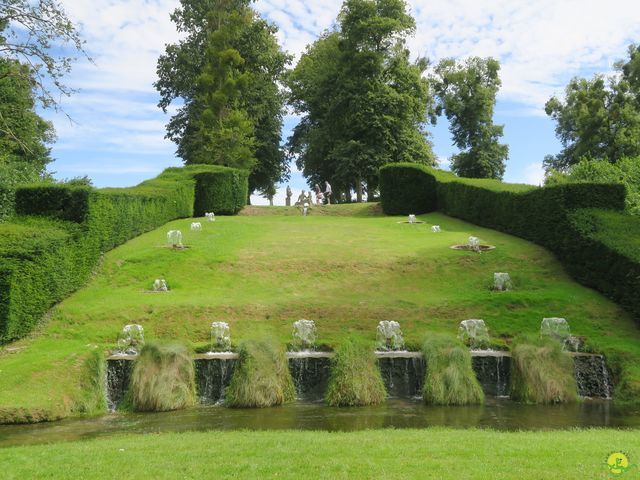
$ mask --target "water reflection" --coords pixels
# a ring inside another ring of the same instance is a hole
[[[152,414],[135,414],[117,413],[95,418],[65,420],[60,422],[19,426],[0,426],[0,447],[25,444],[42,443],[93,438],[125,433],[146,433],[219,430],[279,430],[283,429],[345,431],[386,428],[424,428],[438,426],[457,428],[491,428],[501,430],[538,430],[595,427],[640,428],[640,407],[622,407],[608,401],[585,401],[577,404],[548,406],[519,404],[506,399],[488,398],[486,405],[469,407],[441,407],[425,406],[418,400],[393,399],[380,406],[349,408],[330,408],[321,403],[308,403],[298,402],[282,407],[266,409],[229,409],[218,406],[201,407],[183,411]]]

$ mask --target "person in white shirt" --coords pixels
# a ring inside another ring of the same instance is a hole
[[[324,195],[327,200],[327,204],[330,204],[330,200],[332,193],[331,185],[330,185],[328,181],[325,181],[325,190]]]

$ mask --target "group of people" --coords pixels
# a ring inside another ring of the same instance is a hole
[[[314,188],[316,198],[315,200],[315,205],[331,204],[331,199],[332,191],[331,186],[328,181],[325,181],[324,193],[317,183]],[[307,207],[314,205],[311,189],[308,193],[303,189],[294,206]],[[286,195],[286,206],[291,206],[291,200],[292,192],[289,186],[287,186]]]

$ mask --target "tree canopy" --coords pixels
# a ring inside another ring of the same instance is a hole
[[[277,28],[264,20],[250,7],[251,0],[181,0],[180,5],[170,17],[184,36],[177,44],[168,45],[157,66],[158,80],[155,85],[161,96],[159,105],[165,112],[176,99],[183,102],[167,126],[167,137],[177,143],[177,154],[187,163],[210,163],[250,169],[250,190],[267,191],[288,174],[287,164],[280,146],[284,97],[278,86],[290,57],[280,49],[276,38]]]
[[[451,158],[451,168],[457,174],[464,177],[501,179],[504,174],[506,161],[508,157],[508,146],[498,142],[503,133],[503,126],[493,124],[493,113],[497,93],[501,84],[499,77],[500,64],[497,60],[490,58],[471,57],[462,62],[451,59],[444,59],[435,67],[434,84],[438,102],[436,110],[437,115],[445,114],[450,123],[450,129],[454,144],[462,151]]]
[[[545,157],[545,168],[563,171],[585,159],[605,160],[614,163],[623,158],[640,156],[640,45],[630,45],[629,50],[629,60],[615,63],[616,74],[608,77],[598,74],[589,79],[573,78],[566,87],[564,100],[553,96],[545,105],[545,111],[556,123],[556,134],[562,143],[563,149],[558,155]]]
[[[434,164],[434,156],[423,128],[432,106],[428,82],[421,77],[427,66],[427,61],[423,58],[411,63],[405,44],[406,37],[414,32],[416,22],[407,12],[407,4],[402,0],[345,0],[338,18],[337,30],[326,33],[307,49],[287,79],[292,107],[302,118],[288,142],[289,154],[297,157],[297,164],[311,185],[329,180],[336,191],[348,193],[354,188],[360,200],[362,182],[366,182],[370,196],[377,185],[377,170],[386,163],[405,161]]]

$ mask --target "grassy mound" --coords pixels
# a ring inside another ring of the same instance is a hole
[[[295,398],[295,390],[292,378],[288,368],[288,361],[283,350],[275,340],[251,340],[243,342],[239,348],[239,359],[229,386],[226,391],[226,405],[233,408],[260,408],[281,405]]]
[[[326,395],[326,401],[331,406],[362,406],[382,403],[386,397],[386,391],[376,361],[372,346],[367,343],[348,340],[340,345],[332,362],[330,377]]]
[[[187,349],[180,345],[165,345],[150,343],[143,347],[133,369],[130,384],[129,396],[131,407],[137,411],[170,411],[188,407],[195,404],[195,376],[192,358]]]
[[[558,342],[548,339],[533,340],[529,338],[520,340],[515,346],[512,351],[511,386],[511,396],[514,400],[531,403],[560,403],[577,401],[577,387],[574,375],[574,362],[568,353],[562,351],[561,346]]]
[[[453,337],[443,335],[431,334],[423,344],[423,353],[427,367],[427,372],[423,389],[423,396],[425,403],[440,405],[464,405],[481,404],[484,400],[484,394],[472,367],[471,355],[467,347]]]

